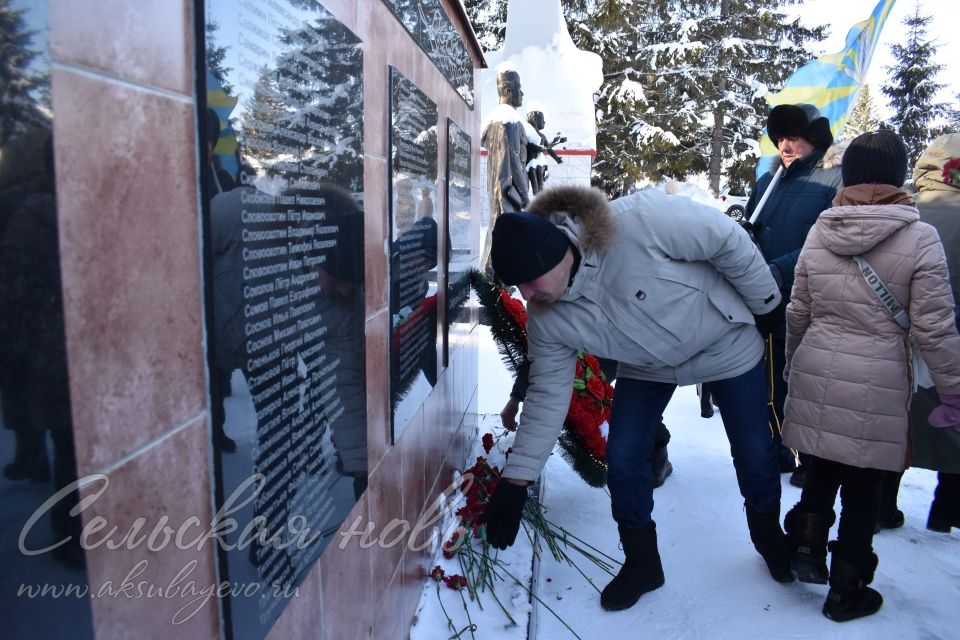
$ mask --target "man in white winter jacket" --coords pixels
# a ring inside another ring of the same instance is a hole
[[[617,360],[619,367],[607,448],[608,487],[626,558],[623,568],[601,594],[601,604],[610,611],[629,608],[645,593],[664,584],[653,519],[651,456],[656,425],[676,386],[710,381],[730,442],[740,489],[745,501],[751,538],[777,582],[793,581],[786,542],[779,524],[780,484],[775,444],[768,427],[762,366],[763,342],[755,324],[771,324],[781,296],[763,257],[743,229],[720,212],[686,198],[648,189],[609,203],[599,190],[566,185],[544,191],[523,212],[502,214],[493,231],[491,260],[496,274],[506,285],[516,285],[528,303],[528,353],[531,361],[530,384],[513,449],[484,517],[489,542],[500,549],[514,543],[529,483],[537,479],[555,444],[568,408],[577,350]]]

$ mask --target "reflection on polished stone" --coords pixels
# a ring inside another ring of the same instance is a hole
[[[470,315],[467,304],[470,294],[469,275],[472,257],[470,239],[471,217],[471,138],[452,121],[448,119],[447,136],[447,212],[448,247],[446,323],[445,364],[449,351],[450,330],[453,325],[463,325],[469,323]]]
[[[456,29],[450,21],[440,4],[440,0],[385,0],[401,23],[420,45],[468,105],[474,107],[473,80],[473,62]]]
[[[228,633],[233,638],[264,638],[368,484],[365,390],[362,52],[359,39],[314,0],[281,0],[262,10],[252,3],[207,2],[207,86],[206,137],[211,153],[205,164],[210,221],[209,251],[212,258],[212,388],[214,445],[219,453],[217,504],[240,526],[226,537],[231,549],[221,553],[221,575],[239,588],[227,597]]]
[[[390,305],[392,324],[391,357],[391,392],[393,412],[393,440],[397,441],[436,383],[438,372],[437,300],[438,226],[434,216],[438,170],[437,134],[438,116],[437,106],[411,82],[391,66],[390,73],[391,100],[390,165],[391,200]]]
[[[0,519],[0,611],[4,638],[93,638],[85,553],[80,543],[81,516],[69,511],[78,504],[77,477],[67,364],[55,186],[49,58],[47,54],[46,2],[14,0],[6,3],[0,23],[0,42],[4,42],[4,103],[7,108],[0,123],[0,371],[0,493],[4,518]]]

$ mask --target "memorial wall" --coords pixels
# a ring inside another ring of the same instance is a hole
[[[185,0],[149,3],[0,0],[0,61],[9,61],[0,128],[0,467],[0,612],[4,638],[401,638],[408,633],[426,567],[434,556],[428,531],[411,532],[462,464],[476,429],[476,303],[471,303],[467,275],[477,261],[479,191],[473,180],[479,113],[474,110],[474,70],[483,60],[461,4],[444,0]]]
[[[212,260],[211,388],[218,508],[235,513],[240,526],[220,552],[221,572],[229,582],[259,587],[230,594],[223,600],[228,629],[234,638],[263,638],[328,544],[367,484],[364,311],[363,61],[360,40],[319,3],[300,0],[237,3],[215,0],[207,3],[207,79],[206,142],[211,152],[204,165],[209,211],[208,249]]]

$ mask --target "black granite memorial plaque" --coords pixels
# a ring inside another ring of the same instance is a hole
[[[473,74],[473,62],[462,41],[458,32],[449,19],[441,5],[439,0],[385,0],[400,22],[414,38],[461,96],[470,108],[474,107]]]
[[[46,0],[0,1],[0,66],[3,70],[0,127],[0,426],[0,500],[3,516],[0,520],[0,635],[6,638],[93,638],[93,630],[79,514],[69,512],[78,504],[78,483],[69,392],[55,186],[50,73]]]
[[[232,588],[223,600],[227,634],[233,638],[263,638],[333,537],[367,483],[364,309],[362,103],[362,53],[359,39],[314,0],[209,0],[205,17],[207,109],[200,115],[209,154],[204,161],[209,231],[206,244],[210,277],[207,300],[217,501],[225,531],[219,572]]]
[[[391,125],[390,130],[390,218],[391,222],[390,265],[390,308],[392,321],[391,360],[391,384],[393,439],[397,440],[436,383],[438,372],[437,300],[438,226],[434,216],[438,170],[437,135],[438,113],[436,104],[392,66],[390,72]]]
[[[457,325],[467,325],[470,321],[468,302],[470,295],[469,275],[472,262],[470,235],[471,223],[471,138],[452,121],[448,119],[447,134],[447,151],[446,182],[447,186],[446,227],[448,233],[446,317],[444,347],[444,365],[448,365],[451,329]]]

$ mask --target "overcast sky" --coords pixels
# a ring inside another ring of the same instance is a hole
[[[920,14],[933,16],[927,27],[927,35],[938,43],[938,55],[931,63],[946,65],[937,78],[940,83],[948,85],[938,97],[942,101],[956,102],[956,95],[960,90],[960,38],[956,35],[960,24],[960,3],[956,0],[920,0]],[[803,4],[792,8],[791,12],[799,14],[803,22],[808,25],[825,24],[830,25],[828,38],[821,43],[824,53],[835,53],[843,48],[847,33],[854,24],[869,17],[879,0],[807,0]],[[893,44],[904,44],[907,31],[903,23],[905,18],[913,14],[916,4],[915,0],[897,0],[884,27],[867,75],[867,84],[871,85],[871,92],[882,117],[887,118],[891,113],[886,103],[886,96],[881,93],[880,86],[888,81],[889,74],[883,67],[895,64],[889,47]]]

